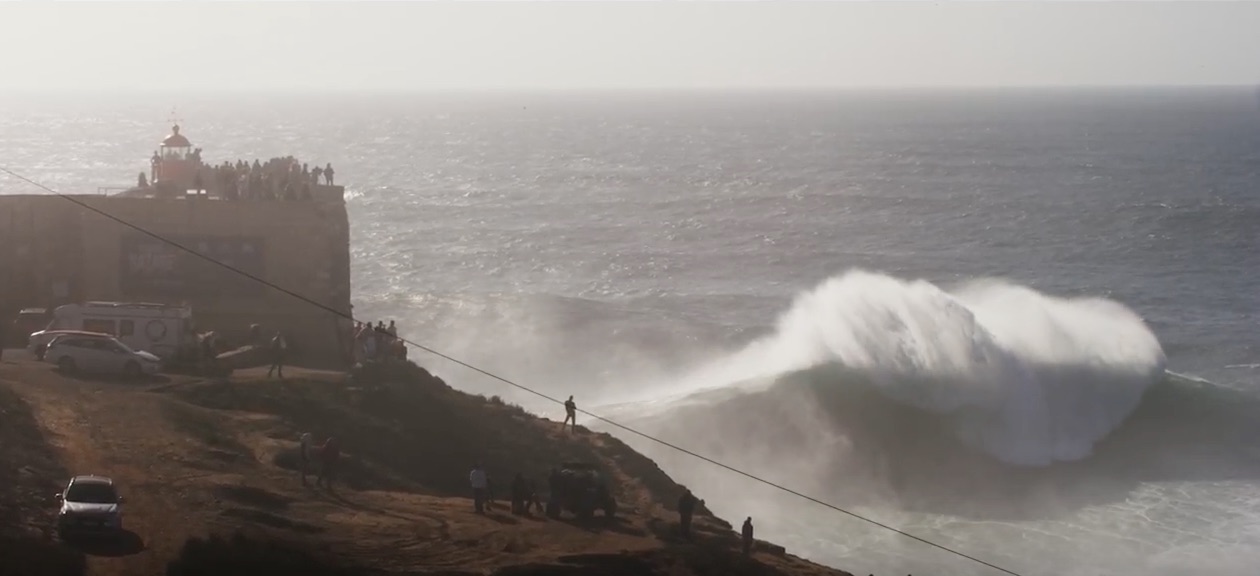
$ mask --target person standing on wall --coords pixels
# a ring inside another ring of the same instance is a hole
[[[742,539],[742,552],[744,556],[750,556],[754,540],[754,528],[752,522],[751,517],[748,517],[743,524],[741,533]]]

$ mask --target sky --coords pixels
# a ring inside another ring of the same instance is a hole
[[[451,90],[574,89],[745,89],[1127,85],[1252,85],[1260,83],[1260,2],[840,2],[316,2],[103,2],[69,3],[0,1],[0,92],[158,91],[270,92],[281,91],[360,92]]]

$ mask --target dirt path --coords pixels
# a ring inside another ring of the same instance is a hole
[[[615,531],[594,531],[567,523],[511,516],[502,508],[486,516],[473,515],[470,500],[391,492],[340,490],[334,493],[300,484],[293,473],[270,464],[275,452],[293,442],[268,437],[266,419],[253,414],[210,411],[192,407],[156,390],[183,383],[177,377],[174,382],[142,384],[90,380],[64,376],[50,367],[31,362],[0,366],[0,379],[27,402],[69,474],[100,474],[114,478],[125,498],[123,523],[129,534],[121,546],[87,548],[89,575],[161,574],[191,536],[203,536],[216,528],[265,527],[327,542],[331,551],[377,568],[400,570],[415,568],[485,570],[524,561],[548,561],[576,550],[611,553],[658,546],[641,522],[628,523]],[[48,522],[53,522],[51,501]]]
[[[25,399],[53,445],[59,450],[63,466],[71,474],[97,473],[115,478],[124,497],[124,526],[129,532],[118,545],[88,547],[88,574],[99,575],[150,574],[163,573],[167,561],[176,555],[188,536],[201,533],[207,521],[183,502],[196,498],[180,480],[189,471],[178,463],[185,448],[162,412],[162,398],[148,393],[134,383],[96,382],[64,377],[37,364],[22,365],[21,378],[5,378],[9,387]],[[51,503],[48,522],[54,522]]]

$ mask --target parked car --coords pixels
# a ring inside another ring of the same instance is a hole
[[[131,378],[138,378],[144,375],[158,373],[161,363],[158,357],[147,352],[133,350],[114,337],[104,334],[81,333],[61,335],[52,340],[45,351],[43,360],[56,365],[61,372],[70,373],[83,372],[101,374],[121,375]]]
[[[587,463],[572,462],[564,464],[549,481],[551,492],[548,499],[546,514],[552,518],[559,518],[562,511],[567,510],[573,512],[578,518],[587,519],[591,518],[596,510],[602,510],[606,518],[612,518],[616,514],[618,505],[604,476],[595,465]]]
[[[63,540],[73,536],[86,534],[112,536],[119,534],[123,529],[121,505],[124,499],[118,494],[112,478],[92,475],[81,475],[72,478],[64,491],[56,496],[60,506],[57,522],[58,534]]]
[[[60,336],[69,335],[79,335],[92,337],[96,336],[105,337],[110,336],[110,334],[98,332],[94,332],[79,330],[43,330],[30,334],[27,347],[33,356],[38,360],[43,360],[48,344],[53,340]]]

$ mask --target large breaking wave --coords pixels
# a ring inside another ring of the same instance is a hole
[[[831,279],[799,297],[779,322],[776,332],[691,379],[690,393],[706,387],[728,388],[737,379],[737,389],[749,390],[784,381],[786,375],[809,372],[814,381],[827,373],[821,394],[841,392],[827,387],[869,389],[898,404],[938,415],[957,439],[1010,465],[1039,466],[1088,457],[1095,444],[1117,428],[1139,403],[1146,389],[1163,378],[1165,357],[1158,340],[1139,317],[1121,304],[1101,298],[1063,299],[997,279],[973,282],[947,290],[925,281],[907,281],[864,271],[853,271]]]

